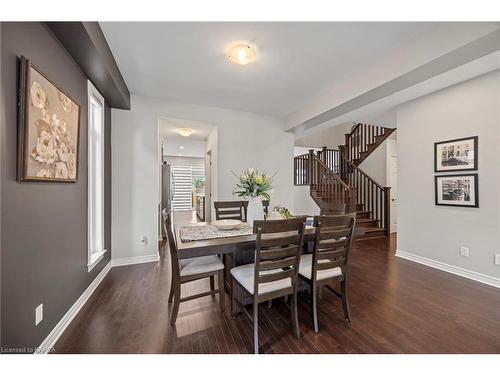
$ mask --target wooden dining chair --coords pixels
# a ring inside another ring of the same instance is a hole
[[[257,355],[259,350],[258,337],[258,303],[269,301],[276,298],[290,296],[291,318],[293,331],[296,338],[300,338],[299,326],[297,312],[297,293],[298,269],[304,236],[305,221],[303,217],[290,219],[265,221],[261,220],[254,221],[254,231],[257,235],[256,239],[255,262],[237,267],[231,268],[232,282],[232,297],[231,310],[234,318],[236,314],[236,305],[240,303],[237,298],[237,289],[241,290],[243,294],[253,298],[253,315],[249,314],[243,305],[242,310],[253,323],[253,335],[254,351]]]
[[[318,297],[321,287],[325,286],[337,296],[341,298],[346,322],[350,322],[350,316],[347,295],[347,290],[348,260],[351,247],[356,218],[356,213],[350,213],[352,214],[328,216],[314,216],[315,236],[313,250],[313,254],[306,254],[301,256],[299,271],[299,277],[308,283],[311,287],[312,303],[312,310],[314,331],[318,334],[319,330],[318,314],[317,309]],[[333,282],[340,282],[340,293],[330,286]]]
[[[210,295],[219,294],[220,308],[222,312],[225,310],[224,273],[224,265],[221,259],[216,255],[205,256],[179,260],[177,254],[177,248],[170,216],[165,209],[162,211],[165,227],[168,239],[171,261],[172,281],[168,303],[174,302],[170,320],[171,325],[175,324],[177,317],[180,303]],[[193,281],[198,280],[210,277],[210,282],[211,286],[209,291],[181,298],[181,285]],[[218,275],[218,289],[214,289],[214,277]]]
[[[238,220],[243,221],[243,201],[215,201],[214,205],[216,216],[216,220],[227,219],[234,219]]]

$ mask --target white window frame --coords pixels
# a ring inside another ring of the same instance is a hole
[[[88,258],[87,267],[89,272],[97,265],[107,251],[104,247],[104,118],[105,102],[103,97],[90,81],[88,81],[88,183]],[[97,102],[101,107],[100,128],[97,133],[93,122],[92,105],[92,101]],[[94,150],[99,147],[99,169],[94,167]],[[99,219],[100,233],[94,233],[94,224]],[[97,193],[94,192],[98,172],[100,175],[100,184],[98,181]],[[97,246],[95,246],[95,235],[100,235]]]

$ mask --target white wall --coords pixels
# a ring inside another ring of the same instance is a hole
[[[235,199],[232,192],[236,180],[231,171],[238,173],[249,167],[261,169],[271,174],[277,173],[274,180],[274,190],[271,194],[271,205],[283,205],[293,210],[293,134],[283,132],[284,121],[273,117],[244,112],[172,102],[137,96],[131,96],[132,107],[130,111],[112,109],[112,238],[114,251],[112,257],[121,258],[156,254],[158,250],[157,238],[158,228],[157,219],[159,179],[157,163],[158,157],[158,117],[171,117],[195,120],[211,123],[217,127],[217,166],[216,197],[221,200]],[[146,235],[149,241],[145,247],[138,244],[142,235]]]
[[[205,168],[207,180],[206,182],[205,199],[205,203],[206,207],[210,207],[210,210],[205,209],[205,221],[211,221],[215,216],[215,210],[212,201],[217,201],[217,180],[216,176],[218,175],[217,162],[218,153],[217,152],[217,128],[214,128],[210,133],[206,141],[206,151],[207,156],[205,159]],[[209,159],[208,155],[209,151],[212,157]],[[209,164],[211,159],[211,165]]]
[[[303,147],[294,147],[294,156],[300,156],[298,155],[308,154],[310,149],[312,149],[316,152],[321,150],[321,148]]]
[[[315,215],[319,215],[320,211],[319,207],[314,200],[310,197],[310,188],[307,184],[307,186],[294,186],[294,192],[293,190],[294,198],[294,206],[292,214],[297,215],[308,215],[312,216]]]
[[[393,132],[390,136],[369,155],[359,166],[367,175],[374,179],[377,183],[383,187],[389,186],[387,171],[389,161],[388,144],[388,140],[396,140],[396,132]]]
[[[205,141],[196,140],[192,140],[184,138],[180,138],[164,137],[163,142],[163,152],[164,156],[175,156],[203,158],[205,157]]]
[[[204,158],[196,157],[186,157],[168,156],[164,156],[163,160],[167,162],[167,163],[171,165],[184,166],[205,166],[205,160]]]
[[[500,146],[500,72],[496,71],[410,102],[398,107],[397,114],[399,169],[398,250],[414,255],[495,278],[500,286],[500,267],[494,264],[494,253],[500,253]],[[433,152],[434,142],[464,137],[479,136],[479,208],[469,208],[434,206],[434,189]],[[459,246],[469,246],[469,257],[460,257]]]
[[[350,133],[353,126],[352,122],[347,123],[341,124],[327,128],[318,130],[319,129],[313,129],[309,132],[302,134],[303,135],[297,134],[296,136],[295,145],[300,147],[315,148],[321,148],[326,145],[328,148],[337,149],[339,145],[345,145],[345,134]]]

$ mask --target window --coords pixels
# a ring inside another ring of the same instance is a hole
[[[193,179],[200,177],[204,177],[204,166],[188,165],[172,165],[172,177],[174,185],[174,192],[172,204],[174,211],[189,210],[193,208],[194,203],[192,199],[193,185]]]
[[[88,272],[102,259],[106,251],[104,248],[104,138],[104,99],[90,81],[88,81]]]

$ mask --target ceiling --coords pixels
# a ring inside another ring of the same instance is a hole
[[[160,136],[164,138],[175,139],[181,139],[197,141],[201,141],[206,140],[210,133],[214,128],[214,126],[210,124],[204,122],[192,120],[172,118],[159,118],[159,130]],[[176,130],[180,128],[189,128],[193,130],[193,133],[188,137],[184,137],[178,134]]]
[[[393,51],[436,24],[432,23],[345,22],[311,23],[302,22],[234,23],[214,22],[210,23],[140,22],[101,22],[102,29],[130,91],[134,94],[185,102],[280,116],[285,116],[295,111],[333,84],[366,69],[383,59],[385,55]],[[229,63],[224,56],[225,45],[238,40],[255,43],[258,49],[257,62],[246,67]]]

